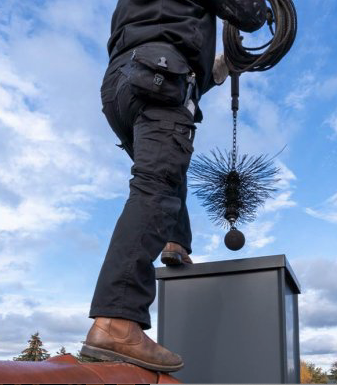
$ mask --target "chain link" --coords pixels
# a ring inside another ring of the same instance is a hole
[[[237,111],[233,111],[233,139],[232,158],[232,170],[235,170],[236,166],[237,156]]]

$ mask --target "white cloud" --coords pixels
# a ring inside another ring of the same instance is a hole
[[[313,217],[332,223],[337,223],[337,212],[324,212],[316,210],[314,210],[310,208],[306,208],[305,211],[307,214]]]
[[[302,292],[299,296],[300,341],[301,343],[301,358],[308,362],[313,362],[327,371],[330,369],[332,362],[336,361],[337,349],[337,283],[336,278],[337,264],[335,260],[331,260],[321,257],[317,257],[314,259],[297,259],[292,261],[292,266],[302,286]]]
[[[211,261],[215,261],[217,259],[215,258],[209,254],[193,254],[191,258],[192,258],[194,264],[195,263],[206,263]]]
[[[277,187],[283,190],[288,189],[292,187],[291,184],[292,182],[297,180],[296,176],[295,175],[284,163],[280,161],[276,161],[276,165],[279,169],[280,170],[278,175],[279,181],[277,185]]]
[[[23,99],[32,96],[14,82],[10,84],[11,90],[6,90],[5,85],[0,89],[1,93],[0,118],[2,125],[7,128],[12,130],[23,138],[32,141],[55,141],[56,137],[52,131],[48,117],[38,112],[31,112]],[[33,89],[34,85],[33,83],[28,83]]]
[[[260,155],[264,153],[273,155],[278,153],[290,140],[293,136],[301,128],[299,120],[282,109],[281,100],[278,104],[270,96],[273,91],[273,84],[268,74],[262,73],[250,73],[241,77],[240,89],[240,108],[238,118],[238,145],[240,154]],[[196,148],[199,151],[208,151],[216,146],[220,148],[225,148],[230,150],[232,146],[232,119],[230,89],[230,81],[227,81],[223,87],[214,88],[201,103],[205,118],[203,124],[202,130],[198,130],[196,137]]]
[[[337,327],[333,330],[329,329],[323,330],[317,330],[313,332],[313,330],[304,330],[301,337],[302,345],[301,343],[302,351],[302,355],[307,356],[315,355],[320,354],[332,354],[330,355],[336,354],[337,350]]]
[[[51,2],[46,2],[45,7],[36,9],[37,16],[41,18],[42,20],[47,17],[48,23],[48,27],[53,29],[58,32],[64,34],[79,34],[89,39],[99,45],[105,40],[109,32],[110,23],[108,22],[113,6],[112,2],[107,0],[94,1],[88,0],[82,0],[80,6],[77,0],[58,0]]]
[[[24,231],[28,232],[45,231],[66,222],[70,222],[76,220],[84,220],[88,218],[89,215],[80,210],[66,207],[55,207],[47,201],[39,201],[31,198],[22,202],[18,207],[14,208],[4,206],[0,206],[0,231]]]
[[[337,223],[337,193],[336,193],[321,204],[316,208],[306,208],[305,211],[307,214],[311,216],[331,223]]]
[[[209,235],[210,241],[208,244],[206,244],[204,248],[205,252],[210,253],[211,253],[218,249],[219,246],[221,242],[221,239],[219,235],[215,234],[214,234],[210,236]]]
[[[14,312],[7,313],[6,315],[0,314],[1,325],[0,334],[0,340],[4,343],[0,349],[0,359],[11,359],[19,355],[24,348],[28,347],[26,342],[32,334],[39,332],[41,338],[46,349],[53,354],[63,345],[65,346],[67,351],[76,354],[81,347],[81,341],[84,341],[87,333],[93,321],[89,319],[87,309],[83,310],[83,306],[75,306],[73,307],[57,307],[42,309],[36,309],[28,314],[22,313],[20,307]]]
[[[276,199],[269,199],[266,203],[264,207],[265,212],[274,212],[278,210],[286,208],[290,208],[296,206],[296,202],[290,199],[292,195],[292,191],[289,191],[278,194],[275,198]]]
[[[275,165],[279,170],[277,177],[279,180],[275,186],[279,191],[275,194],[273,198],[267,200],[264,206],[260,211],[261,214],[276,212],[280,210],[288,208],[294,207],[298,204],[292,198],[294,186],[293,184],[297,179],[295,175],[284,163],[277,159],[275,161]]]
[[[83,221],[89,219],[93,204],[100,200],[124,196],[128,190],[129,171],[131,162],[121,150],[115,149],[116,140],[101,111],[99,88],[107,58],[105,42],[108,36],[111,1],[64,1],[46,2],[37,8],[34,1],[24,6],[15,0],[4,9],[0,4],[2,18],[3,10],[9,12],[0,25],[0,209],[0,296],[1,307],[0,322],[0,341],[6,340],[6,348],[1,347],[1,358],[10,358],[20,353],[31,334],[39,328],[45,343],[56,351],[62,344],[71,349],[80,345],[92,321],[88,319],[89,303],[82,306],[67,302],[63,283],[73,272],[64,271],[64,275],[50,286],[41,287],[41,274],[49,274],[52,267],[48,268],[51,248],[62,243],[68,246],[69,225],[61,235],[55,232],[71,222],[80,229]],[[78,235],[78,247],[98,247],[97,229],[90,228],[90,240]],[[63,6],[73,13],[74,20],[80,13],[79,19],[65,29]],[[50,306],[51,301],[57,301],[54,308]],[[97,58],[102,53],[102,61]],[[85,253],[79,253],[82,259]]]
[[[259,221],[247,225],[247,226],[244,232],[246,237],[247,244],[250,248],[254,249],[258,249],[262,248],[271,243],[275,242],[275,237],[270,234],[274,226],[274,222],[263,222]]]
[[[290,92],[287,96],[284,103],[288,106],[298,110],[303,110],[305,106],[305,102],[309,97],[313,95],[314,92],[317,87],[316,78],[312,72],[304,72],[301,76],[297,81],[294,87],[294,90]]]
[[[328,328],[335,327],[337,331],[337,307],[336,298],[333,300],[325,295],[324,290],[309,288],[300,296],[299,303],[301,311],[301,323],[304,327],[308,326],[312,328]],[[337,346],[336,349],[337,352]]]
[[[11,359],[15,356],[19,355],[26,346],[31,335],[38,331],[46,349],[54,356],[61,346],[66,346],[66,351],[75,355],[81,348],[82,344],[94,320],[88,318],[89,304],[84,303],[64,304],[60,303],[54,306],[50,305],[42,305],[35,302],[30,298],[18,295],[5,295],[1,304],[0,323],[1,321],[0,339],[3,343],[0,349],[0,360]],[[155,302],[151,308],[151,314],[152,328],[146,332],[153,340],[157,341],[157,305]]]
[[[326,120],[325,120],[324,124],[326,124],[333,130],[333,134],[332,138],[335,138],[337,134],[337,112],[335,113],[334,113]]]
[[[16,195],[17,205],[9,205],[0,195],[0,231],[44,231],[66,222],[87,219],[88,215],[75,206],[80,200],[95,199],[110,199],[125,193],[128,178],[125,173],[126,162],[121,162],[121,169],[112,169],[107,162],[111,154],[99,155],[99,148],[93,145],[95,139],[86,132],[85,127],[70,125],[59,130],[58,117],[51,112],[47,114],[31,108],[30,104],[38,103],[43,99],[42,90],[34,82],[22,79],[11,65],[8,58],[3,56],[0,61],[0,73],[4,70],[6,77],[2,76],[0,80],[0,132],[4,139],[1,145],[1,155],[0,184],[7,194]],[[72,115],[68,110],[64,116]],[[95,144],[99,143],[99,138]]]
[[[316,255],[314,259],[297,259],[293,261],[293,267],[305,291],[313,288],[314,292],[310,292],[309,298],[313,298],[310,300],[313,305],[316,300],[317,307],[320,302],[315,295],[329,300],[337,304],[337,282],[336,278],[337,262],[335,259],[330,260],[323,256]],[[336,327],[337,325],[337,317],[336,319]]]
[[[239,116],[238,137],[239,149],[241,153],[247,153],[257,155],[264,153],[272,155],[277,153],[289,142],[291,138],[298,130],[299,125],[298,121],[285,113],[281,108],[281,104],[274,101],[269,97],[269,93],[272,86],[270,80],[266,74],[258,74],[267,81],[267,86],[263,85],[256,81],[258,78],[252,78],[242,81],[241,102],[241,108]]]
[[[2,316],[6,316],[14,312],[23,316],[29,316],[33,313],[34,309],[39,306],[40,302],[33,298],[23,294],[5,294],[2,296],[1,313]]]
[[[333,75],[320,84],[318,92],[319,92],[318,95],[323,98],[330,98],[334,97],[337,93],[337,76],[335,75]]]
[[[24,80],[20,78],[17,74],[13,73],[10,61],[4,56],[0,56],[0,69],[1,67],[0,76],[0,84],[10,87],[14,87],[21,90],[26,95],[33,97],[37,95],[37,91],[36,86],[29,81]],[[2,94],[1,95],[1,104],[5,103],[8,107],[8,101],[7,104],[5,98],[8,98],[8,94],[5,90],[1,90]]]
[[[23,286],[27,280],[27,274],[31,269],[34,262],[36,258],[31,252],[25,252],[18,254],[11,253],[5,248],[1,250],[0,269],[0,287],[5,284],[7,288],[9,284],[16,285],[19,289],[24,287]]]
[[[307,362],[316,364],[314,365],[323,368],[323,370],[329,372],[331,367],[332,363],[336,361],[337,349],[337,328],[322,328],[318,329],[312,328],[301,328],[300,331],[300,347],[301,359]]]

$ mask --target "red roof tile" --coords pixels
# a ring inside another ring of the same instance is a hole
[[[57,356],[41,362],[13,361],[0,361],[0,384],[28,384],[26,383],[34,384],[91,384],[141,384],[166,383],[178,384],[181,383],[169,375],[150,371],[131,364],[119,362],[85,363],[79,362],[73,355],[68,354],[60,356]]]

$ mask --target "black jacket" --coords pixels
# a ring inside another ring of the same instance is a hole
[[[214,85],[212,71],[215,56],[216,36],[216,16],[205,9],[204,2],[209,0],[119,0],[112,19],[111,28],[111,36],[108,43],[108,50],[111,61],[122,53],[144,43],[155,41],[160,41],[173,44],[185,57],[196,74],[199,91],[201,95]]]

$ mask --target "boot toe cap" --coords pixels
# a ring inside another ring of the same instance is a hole
[[[168,350],[164,348],[166,350],[160,355],[159,359],[161,364],[167,366],[173,367],[177,367],[183,365],[183,360],[181,356]]]

